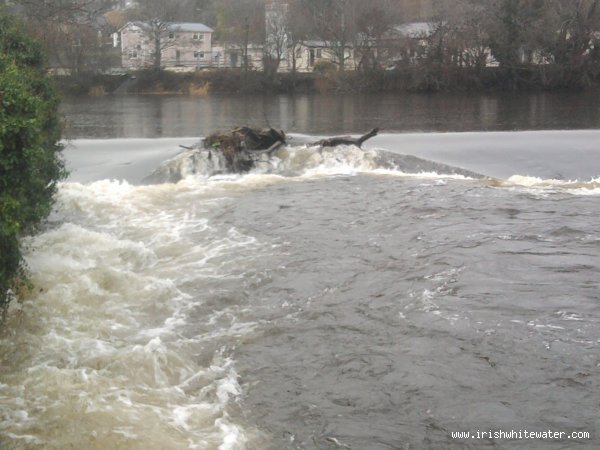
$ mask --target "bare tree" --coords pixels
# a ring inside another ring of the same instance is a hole
[[[478,0],[463,0],[458,2],[456,10],[458,14],[454,16],[456,40],[456,46],[460,54],[460,66],[470,67],[480,69],[484,68],[487,64],[490,57],[489,42],[489,37],[486,26],[487,9],[485,4]]]
[[[151,67],[158,70],[162,67],[162,58],[163,52],[177,44],[176,30],[172,24],[176,17],[181,5],[173,2],[169,2],[162,0],[139,0],[137,8],[131,12],[131,17],[140,21],[140,27],[143,29],[151,44]]]
[[[546,2],[535,0],[486,0],[490,2],[488,6],[489,13],[486,24],[489,35],[489,44],[495,59],[499,62],[500,66],[511,70],[525,63],[529,62],[534,40],[532,35],[539,26],[539,21],[547,7]]]
[[[443,2],[435,5],[434,12],[435,21],[427,38],[428,44],[427,61],[446,66],[470,67],[481,68],[485,67],[490,53],[489,46],[489,36],[486,30],[489,12],[485,3],[480,0],[456,0],[450,4]]]
[[[277,72],[281,62],[284,58],[288,47],[289,37],[289,5],[281,3],[279,0],[274,0],[266,5],[265,18],[265,43],[263,53],[263,65],[265,73],[272,75]]]
[[[398,23],[399,17],[398,11],[392,8],[390,4],[385,0],[374,0],[372,3],[359,5],[357,13],[356,32],[356,45],[357,55],[359,59],[358,68],[362,70],[368,70],[381,69],[384,62],[392,59],[395,53],[396,47],[390,44],[395,43],[394,26]]]
[[[303,5],[312,21],[313,32],[325,45],[331,52],[340,71],[344,71],[346,62],[350,57],[349,53],[353,47],[356,36],[356,6],[358,2],[355,0],[303,0]]]
[[[579,67],[585,63],[596,42],[596,34],[600,28],[600,0],[553,0],[549,2],[549,6],[542,29],[547,31],[540,36],[540,43],[546,54],[554,63],[566,67]],[[549,33],[548,30],[555,30]]]
[[[93,22],[97,16],[108,9],[112,5],[112,0],[55,0],[51,1],[45,0],[19,0],[16,4],[22,15],[28,19],[44,23],[53,22],[64,24],[72,23],[76,24],[89,23]]]
[[[105,67],[106,63],[110,58],[110,47],[101,14],[110,7],[111,1],[93,0],[59,0],[55,1],[39,0],[21,0],[15,3],[16,12],[23,16],[30,33],[36,37],[45,47],[52,67],[64,69],[73,75],[97,70]]]
[[[305,11],[303,0],[289,0],[289,17],[291,18],[288,22],[289,31],[288,36],[288,54],[289,62],[291,62],[291,71],[295,73],[297,70],[297,60],[301,55],[302,44],[309,39],[312,29],[312,23]]]
[[[250,46],[264,43],[265,37],[265,14],[264,3],[260,0],[220,0],[215,3],[216,29],[216,39],[227,44],[241,53],[242,59],[242,66],[246,71],[251,68],[252,62],[250,59]]]

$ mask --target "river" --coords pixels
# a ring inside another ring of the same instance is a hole
[[[96,98],[64,104],[70,139],[65,154],[72,176],[59,187],[56,207],[44,232],[24,242],[35,289],[23,304],[14,306],[0,342],[0,447],[10,449],[370,449],[593,448],[599,447],[600,359],[600,238],[596,229],[600,204],[600,108],[594,95],[536,94],[520,96],[453,96],[163,97]],[[290,132],[290,144],[269,161],[269,168],[244,175],[202,176],[177,165],[184,178],[178,183],[146,184],[141,181],[159,165],[212,130],[238,124],[261,125],[267,123]],[[345,146],[325,150],[305,144],[323,135],[364,132],[377,125],[384,130],[361,149]],[[550,431],[558,435],[525,438],[523,433]],[[472,432],[471,438],[453,438],[453,432]],[[455,166],[481,175],[464,177]],[[399,153],[418,156],[405,163]]]

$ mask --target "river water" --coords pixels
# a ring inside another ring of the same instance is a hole
[[[519,97],[351,97],[200,98],[105,98],[67,103],[64,108],[73,140],[64,152],[73,174],[59,189],[56,207],[44,232],[26,240],[26,252],[35,288],[23,304],[15,304],[0,341],[0,448],[13,449],[360,449],[598,448],[600,389],[600,239],[597,228],[600,199],[600,107],[588,96],[547,94]],[[177,183],[141,183],[155,168],[212,129],[242,123],[262,125],[266,121],[292,132],[290,144],[269,161],[269,168],[242,175],[204,176],[178,164],[183,180]],[[344,146],[328,150],[306,144],[322,134],[361,133],[378,124],[386,129],[360,149]],[[452,432],[548,432],[565,433],[550,439],[522,437],[453,439]],[[412,154],[421,159],[403,159],[397,154]]]

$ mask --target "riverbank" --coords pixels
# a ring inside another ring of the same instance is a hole
[[[82,95],[99,96],[113,94],[189,95],[196,96],[227,93],[271,93],[275,94],[322,93],[340,92],[345,93],[418,92],[483,92],[516,91],[529,92],[588,89],[600,86],[600,76],[594,71],[575,71],[565,72],[564,68],[549,65],[541,66],[525,66],[508,70],[494,67],[479,69],[443,66],[432,64],[400,67],[392,70],[353,71],[349,72],[326,71],[307,73],[281,73],[270,75],[262,72],[231,69],[211,70],[183,73],[164,71],[142,71],[119,75],[84,75],[65,77],[55,77],[56,86],[65,96]]]

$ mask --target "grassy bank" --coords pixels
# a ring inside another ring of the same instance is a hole
[[[392,70],[357,71],[347,72],[327,71],[319,73],[281,73],[269,76],[261,72],[232,69],[209,70],[187,73],[145,71],[135,72],[125,75],[85,75],[55,78],[58,89],[65,95],[147,94],[162,95],[170,94],[187,95],[203,95],[229,93],[274,93],[375,92],[465,92],[577,90],[600,86],[600,70],[575,71],[549,65],[541,66],[524,66],[510,69],[494,68],[473,69],[430,64],[405,66]]]

